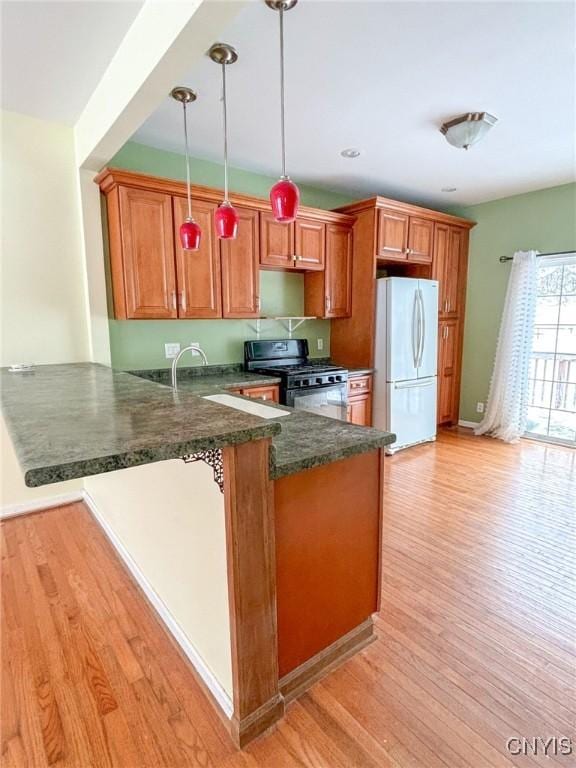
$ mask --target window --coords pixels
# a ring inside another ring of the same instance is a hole
[[[576,254],[570,256],[542,258],[538,271],[538,293],[529,378],[529,403],[527,429],[527,436],[576,446]]]

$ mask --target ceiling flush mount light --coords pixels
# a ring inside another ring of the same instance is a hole
[[[230,45],[223,43],[215,43],[210,49],[208,54],[213,61],[221,66],[222,72],[222,93],[224,148],[224,199],[215,212],[215,225],[217,236],[221,239],[235,239],[237,235],[239,218],[237,212],[228,200],[228,141],[227,118],[226,66],[236,62],[238,58],[236,50]]]
[[[471,146],[481,140],[498,121],[496,117],[486,112],[477,112],[473,113],[467,113],[448,121],[441,126],[440,130],[445,136],[447,141],[453,146],[467,150]]]
[[[441,192],[446,193],[451,193],[457,191],[457,188],[455,187],[448,186],[446,187],[441,188]]]
[[[349,159],[356,159],[361,155],[361,151],[355,148],[346,148],[341,151],[340,154],[343,157]]]
[[[268,7],[279,12],[280,46],[280,87],[281,109],[281,134],[282,156],[282,174],[279,180],[270,190],[270,200],[273,214],[276,221],[286,223],[292,222],[296,218],[299,202],[299,189],[286,173],[285,146],[284,68],[284,12],[293,8],[298,0],[265,0]]]
[[[188,214],[179,231],[180,239],[183,250],[195,251],[199,249],[201,237],[201,230],[198,224],[194,220],[192,216],[191,199],[190,166],[187,123],[187,105],[195,101],[197,97],[195,92],[188,88],[183,86],[175,87],[169,95],[183,106],[185,148],[186,160],[187,194]]]

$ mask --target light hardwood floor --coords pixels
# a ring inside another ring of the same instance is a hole
[[[275,730],[238,753],[187,664],[124,569],[88,512],[80,503],[4,522],[3,526],[2,615],[2,765],[19,768],[112,766],[126,768],[193,766],[235,767],[410,768],[492,768],[574,765],[573,757],[513,756],[505,750],[508,737],[574,736],[575,661],[574,650],[574,519],[576,507],[576,452],[526,441],[513,447],[462,431],[443,431],[437,444],[416,448],[386,460],[387,487],[381,612],[377,620],[378,640],[289,706],[285,720]]]

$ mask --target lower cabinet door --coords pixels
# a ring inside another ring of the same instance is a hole
[[[439,322],[438,343],[438,393],[437,416],[438,424],[454,424],[458,421],[459,399],[458,353],[459,320],[444,320]]]
[[[265,400],[279,403],[279,388],[276,386],[270,386],[268,387],[262,387],[244,388],[241,393],[246,396],[251,398]]]
[[[353,424],[363,426],[371,426],[371,394],[364,394],[349,398],[347,406],[347,421]]]

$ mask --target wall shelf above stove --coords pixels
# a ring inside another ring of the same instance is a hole
[[[315,320],[318,318],[314,316],[264,316],[256,320],[256,325],[251,326],[255,333],[259,336],[261,332],[261,322],[267,320],[280,322],[286,330],[291,338],[293,333],[305,322],[309,320]]]

